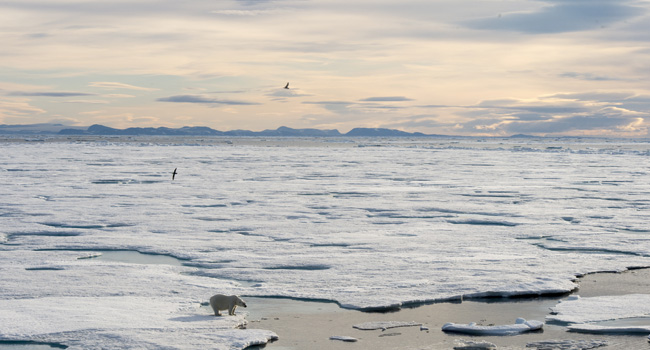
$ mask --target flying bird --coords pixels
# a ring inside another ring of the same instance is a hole
[[[285,89],[289,89],[289,83],[288,81],[284,88]]]
[[[174,180],[177,173],[177,168],[175,168],[172,174],[172,180]]]

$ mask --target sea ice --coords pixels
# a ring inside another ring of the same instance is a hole
[[[421,326],[421,323],[412,322],[394,321],[381,321],[379,322],[368,322],[360,324],[354,325],[353,328],[364,330],[384,330],[392,328],[404,327]]]
[[[590,324],[581,324],[576,324],[570,325],[566,328],[570,331],[585,333],[608,334],[620,334],[639,333],[650,334],[650,325],[646,326],[605,326]]]
[[[71,349],[106,348],[122,349],[131,348],[168,348],[187,349],[194,348],[217,349],[243,349],[251,345],[261,345],[278,338],[273,332],[261,330],[237,329],[246,326],[245,315],[217,318],[212,315],[202,313],[198,306],[182,302],[182,298],[158,300],[140,297],[118,296],[114,297],[77,297],[0,300],[0,323],[3,327],[0,336],[1,340],[17,340],[64,344]]]
[[[453,349],[456,350],[496,350],[497,346],[491,342],[483,341],[460,340],[456,340],[456,344]]]
[[[173,334],[197,342],[206,321],[213,327],[221,320],[189,322],[199,315],[176,313],[175,309],[199,304],[215,293],[336,301],[341,307],[371,310],[472,297],[530,295],[567,292],[575,288],[576,276],[595,271],[623,271],[630,267],[650,266],[650,249],[646,217],[638,214],[648,210],[647,168],[648,144],[643,142],[576,140],[466,140],[432,139],[376,141],[387,147],[351,147],[365,142],[346,140],[341,147],[329,141],[310,140],[308,148],[293,140],[289,146],[270,147],[247,140],[234,144],[199,142],[176,145],[145,138],[138,142],[114,137],[92,142],[5,143],[0,154],[0,282],[0,339],[55,341],[91,348],[115,338],[115,343],[148,342],[179,344]],[[126,250],[176,257],[178,266],[79,258],[110,250]],[[220,328],[209,337],[216,347],[241,346],[267,339],[267,333]],[[76,308],[85,307],[107,313],[106,324]],[[51,304],[59,315],[44,315],[40,308]],[[96,327],[94,339],[80,319],[88,317],[88,327]],[[176,167],[183,176],[171,182],[170,173]],[[114,310],[121,311],[125,328],[121,328]]]
[[[103,348],[123,349],[130,348],[161,348],[174,347],[180,349],[202,348],[209,349],[242,349],[253,344],[263,344],[278,337],[273,332],[258,330],[238,329],[246,326],[246,314],[218,318],[199,307],[215,290],[238,290],[232,282],[187,275],[179,272],[190,272],[190,268],[162,265],[127,264],[89,259],[77,259],[88,255],[86,253],[63,251],[52,252],[11,250],[1,252],[8,263],[0,267],[4,277],[0,301],[0,340],[15,340],[62,344],[74,349]],[[30,269],[25,266],[40,266],[49,268]],[[29,288],[25,288],[24,281],[29,281]]]
[[[518,318],[514,324],[510,325],[502,325],[490,326],[478,325],[474,323],[465,324],[447,323],[441,329],[446,332],[452,332],[483,335],[509,335],[532,331],[542,329],[544,323],[539,321],[532,320],[528,321],[522,318]]]
[[[605,296],[585,298],[581,298],[577,296],[572,296],[567,299],[561,301],[551,309],[554,314],[546,317],[547,321],[571,323],[582,323],[638,317],[650,317],[650,294],[630,294],[632,295],[609,296]]]
[[[345,342],[357,342],[358,340],[358,339],[353,337],[347,336],[331,336],[330,339],[333,340],[337,340]]]
[[[528,343],[525,348],[533,348],[539,350],[586,350],[606,346],[608,345],[608,342],[603,340],[550,340],[546,341],[540,341]]]

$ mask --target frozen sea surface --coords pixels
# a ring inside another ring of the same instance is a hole
[[[124,142],[113,138],[99,142],[9,142],[1,145],[0,160],[0,281],[0,339],[72,344],[90,329],[100,329],[79,348],[110,342],[139,345],[164,343],[183,348],[173,341],[181,330],[197,347],[216,342],[215,348],[240,348],[272,338],[271,332],[235,329],[246,320],[210,317],[199,305],[216,293],[250,296],[274,296],[335,301],[343,307],[368,310],[471,297],[529,295],[571,291],[576,276],[597,271],[621,271],[631,267],[650,266],[650,235],[646,214],[650,204],[648,183],[650,147],[649,143],[611,140],[380,140],[298,140],[271,142],[260,140],[161,142],[157,139]],[[168,260],[153,264],[98,257],[105,251],[134,251],[165,256]],[[173,169],[179,168],[175,181],[170,180]],[[206,337],[206,328],[220,330]]]

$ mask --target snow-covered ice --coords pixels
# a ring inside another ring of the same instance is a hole
[[[599,321],[634,318],[635,317],[648,317],[650,322],[650,294],[630,294],[632,295],[609,296],[604,296],[585,298],[581,298],[578,296],[572,296],[560,302],[552,308],[553,315],[546,316],[547,321],[570,323],[591,323]]]
[[[577,324],[568,326],[568,330],[577,332],[586,333],[609,334],[615,334],[619,333],[626,334],[637,333],[650,334],[650,325],[644,326],[604,326],[589,324]]]
[[[0,155],[0,319],[0,338],[62,343],[81,348],[118,344],[166,344],[173,348],[237,348],[264,341],[273,335],[265,331],[234,329],[243,319],[209,317],[209,311],[195,308],[216,293],[337,301],[342,307],[358,309],[398,308],[404,305],[485,296],[533,295],[573,290],[576,276],[595,271],[622,271],[629,267],[650,266],[650,234],[645,213],[650,208],[650,191],[647,186],[649,146],[647,142],[613,140],[461,139],[372,140],[373,147],[363,147],[365,140],[309,140],[308,148],[295,139],[280,146],[262,142],[192,142],[182,145],[108,138],[100,142],[3,143]],[[142,263],[101,259],[102,252],[122,250],[173,257],[177,263]],[[175,181],[170,180],[173,169],[179,168]]]
[[[577,296],[572,296],[558,303],[552,310],[554,314],[546,317],[548,321],[571,323],[566,328],[571,331],[584,333],[615,334],[650,333],[650,294],[632,294],[630,295],[607,296],[584,298]]]
[[[453,349],[456,350],[496,350],[497,346],[491,342],[483,341],[460,340],[456,340],[456,344]]]
[[[446,332],[451,332],[481,335],[510,335],[533,331],[539,330],[543,328],[544,323],[539,321],[531,320],[528,321],[522,318],[517,318],[514,324],[504,325],[479,325],[475,323],[464,324],[450,323],[443,325],[442,330]]]

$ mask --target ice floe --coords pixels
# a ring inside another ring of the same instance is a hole
[[[546,320],[550,322],[581,323],[620,319],[636,317],[650,317],[650,294],[629,294],[631,295],[609,296],[604,296],[584,298],[577,296],[572,296],[560,302],[552,308],[553,315],[546,316]]]
[[[515,322],[515,324],[507,325],[479,325],[475,323],[464,324],[448,323],[442,326],[442,330],[446,332],[451,332],[480,335],[509,335],[533,331],[542,329],[544,324],[543,322],[532,320],[528,321],[522,318],[518,318]]]
[[[346,342],[357,342],[358,340],[359,339],[349,336],[332,336],[331,335],[330,340],[336,340]]]
[[[174,347],[180,349],[202,348],[219,349],[241,349],[254,344],[263,344],[278,337],[271,331],[240,329],[246,326],[246,314],[218,318],[199,306],[216,290],[237,290],[233,282],[190,276],[180,272],[192,270],[182,267],[162,265],[127,264],[107,261],[77,258],[87,254],[68,251],[51,252],[39,251],[13,251],[1,252],[12,263],[0,267],[5,277],[0,302],[0,340],[13,340],[60,344],[75,349],[102,348],[124,349],[131,348],[161,348]],[[40,262],[41,266],[28,268],[34,260]],[[28,290],[19,284],[29,282]]]
[[[483,341],[459,340],[455,341],[456,345],[452,348],[455,350],[496,350],[497,346],[491,342]]]
[[[0,323],[2,327],[0,334],[0,340],[22,340],[62,344],[72,349],[103,348],[125,349],[130,348],[179,348],[242,349],[251,345],[260,345],[277,338],[276,334],[270,331],[242,329],[247,323],[245,315],[219,318],[206,314],[195,304],[183,302],[181,298],[166,298],[161,300],[147,297],[113,296],[100,297],[52,297],[29,299],[0,300]]]
[[[526,346],[526,348],[541,350],[586,350],[606,346],[610,343],[604,340],[548,340],[546,341],[540,341],[528,343]]]
[[[406,327],[420,326],[423,324],[414,322],[394,321],[380,321],[376,322],[368,322],[354,325],[353,328],[364,330],[381,330],[383,331],[387,329],[393,328]]]
[[[590,324],[575,324],[567,326],[567,330],[583,333],[610,334],[626,334],[637,333],[650,334],[650,324],[646,326],[605,326]],[[650,321],[650,317],[648,320]]]

